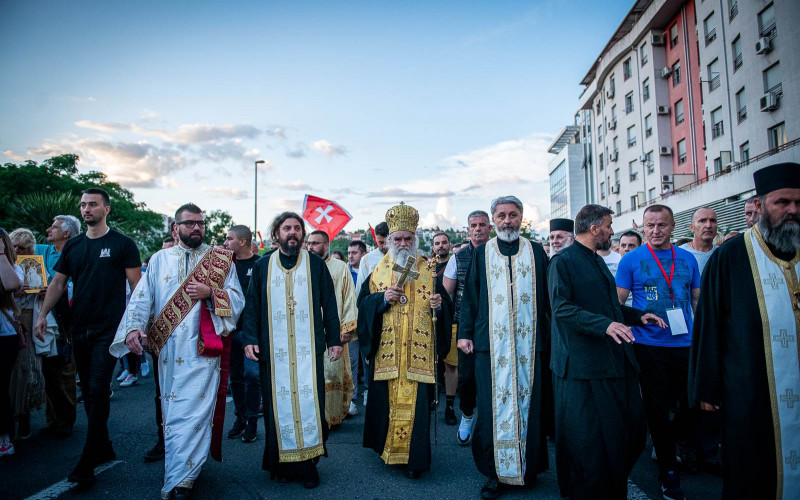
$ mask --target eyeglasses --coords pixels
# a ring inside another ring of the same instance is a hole
[[[205,227],[206,223],[205,221],[192,221],[189,220],[185,221],[176,222],[175,225],[185,226],[190,228],[196,226],[203,228]]]

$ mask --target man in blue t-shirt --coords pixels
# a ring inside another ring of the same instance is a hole
[[[669,328],[663,329],[651,324],[632,328],[635,339],[634,350],[641,369],[640,384],[647,419],[659,466],[659,476],[663,497],[670,500],[684,500],[677,471],[676,438],[670,426],[669,416],[671,408],[680,407],[678,435],[687,439],[694,435],[694,424],[687,409],[687,384],[693,313],[699,297],[701,276],[695,257],[687,251],[672,245],[670,240],[675,225],[672,210],[664,205],[652,205],[644,211],[644,230],[647,243],[626,254],[620,262],[616,276],[619,302],[623,305],[632,291],[633,307],[657,315],[667,322]]]

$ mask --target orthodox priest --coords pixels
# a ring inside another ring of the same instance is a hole
[[[266,433],[262,468],[271,472],[271,478],[283,484],[291,479],[298,480],[309,490],[320,484],[316,464],[320,455],[326,455],[325,443],[328,433],[328,425],[325,419],[325,389],[323,356],[327,354],[334,363],[341,357],[340,324],[333,282],[325,262],[316,255],[301,249],[305,236],[305,228],[301,216],[292,212],[283,212],[274,219],[271,230],[273,241],[277,241],[278,248],[260,259],[255,265],[247,295],[243,323],[243,339],[246,357],[259,362]]]
[[[723,499],[748,498],[781,499],[797,498],[800,491],[800,375],[798,355],[798,339],[800,332],[800,163],[780,163],[755,171],[754,176],[757,197],[754,201],[761,215],[757,223],[742,235],[733,238],[714,252],[705,268],[694,325],[689,378],[690,401],[698,401],[702,410],[721,413],[722,427]]]
[[[407,465],[405,474],[413,480],[430,468],[430,407],[436,396],[434,392],[437,359],[449,352],[452,318],[452,306],[446,291],[435,279],[435,266],[418,256],[416,231],[419,218],[417,210],[402,203],[389,209],[385,215],[389,231],[388,252],[373,269],[363,284],[358,301],[359,312],[358,329],[361,350],[371,365],[368,384],[370,394],[366,410],[363,445],[376,451],[387,465]]]
[[[147,273],[134,290],[110,350],[112,355],[120,357],[130,352],[141,356],[143,345],[151,351],[159,364],[158,381],[162,397],[162,414],[165,443],[165,478],[161,498],[191,498],[194,481],[198,476],[211,448],[211,456],[221,462],[221,437],[225,408],[231,333],[244,306],[244,298],[234,266],[232,251],[214,249],[203,243],[205,223],[201,209],[192,203],[180,207],[174,216],[180,244],[156,253],[150,260]],[[156,318],[147,328],[152,315]]]
[[[330,241],[329,235],[323,231],[318,230],[309,234],[306,244],[309,251],[323,258],[333,281],[340,324],[340,337],[343,347],[343,353],[340,359],[332,362],[328,357],[324,357],[325,389],[325,416],[330,428],[341,424],[345,418],[349,409],[354,390],[349,357],[348,343],[352,340],[355,333],[357,316],[356,297],[354,281],[346,263],[337,259],[331,258],[329,251]]]
[[[548,468],[545,430],[542,424],[542,372],[541,353],[549,344],[550,309],[547,288],[547,274],[548,258],[542,247],[520,236],[523,211],[522,201],[513,196],[504,196],[494,200],[491,205],[491,213],[497,236],[475,249],[467,272],[461,304],[457,347],[466,354],[475,353],[474,373],[477,389],[477,414],[472,447],[474,461],[479,471],[489,479],[481,490],[481,498],[498,498],[502,493],[502,485],[535,486],[536,475]]]

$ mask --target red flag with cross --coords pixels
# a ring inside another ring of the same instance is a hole
[[[303,206],[303,218],[312,228],[326,232],[332,241],[352,218],[349,212],[336,202],[315,196],[306,194]]]

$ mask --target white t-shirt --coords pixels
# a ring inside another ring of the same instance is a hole
[[[600,255],[608,267],[612,275],[616,278],[617,269],[622,257],[619,253],[612,251],[606,256]]]
[[[685,249],[693,255],[697,261],[700,273],[702,274],[705,266],[710,258],[712,254],[718,247],[717,245],[713,245],[711,250],[707,252],[702,252],[695,249],[691,247],[689,243],[680,246],[680,248]]]
[[[454,254],[448,261],[443,274],[444,277],[455,280],[457,279],[457,260]]]
[[[13,326],[10,322],[5,315],[0,313],[0,336],[12,336],[17,334]],[[24,282],[24,274],[22,269],[19,265],[14,265],[14,269],[20,281],[20,282]],[[13,311],[9,309],[4,310],[9,316],[13,317]]]

